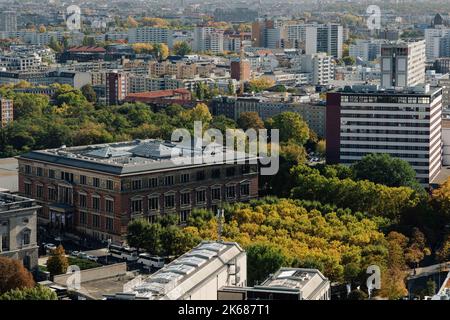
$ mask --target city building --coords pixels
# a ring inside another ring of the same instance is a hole
[[[356,39],[354,43],[350,44],[349,49],[349,56],[350,56],[356,59],[360,58],[365,62],[373,61],[379,58],[381,54],[381,45],[383,42],[383,40],[371,39],[368,40],[364,39]]]
[[[195,148],[178,144],[153,140],[137,140],[129,142],[95,145],[34,151],[19,156],[19,194],[35,198],[43,207],[38,217],[40,225],[49,227],[63,232],[74,233],[99,239],[111,239],[117,243],[122,242],[130,220],[143,217],[153,221],[158,215],[176,214],[179,218],[180,223],[184,223],[193,209],[202,208],[216,210],[223,201],[229,202],[247,201],[258,197],[258,167],[255,156],[237,153],[234,161],[229,158],[234,152],[218,145],[214,152],[216,158],[224,156],[228,157],[224,162],[211,162],[209,157],[202,155],[204,148]]]
[[[128,43],[132,44],[135,43],[163,43],[167,44],[169,48],[173,48],[173,32],[170,28],[147,27],[140,27],[138,28],[130,28],[128,31]]]
[[[13,100],[4,98],[0,96],[0,127],[4,127],[13,122],[14,118],[14,107]]]
[[[300,61],[299,65],[301,73],[305,73],[310,74],[310,80],[309,84],[318,85],[328,85],[334,78],[334,67],[333,60],[331,56],[325,53],[321,52],[321,53],[312,54],[308,54],[300,56]]]
[[[435,60],[433,64],[433,69],[438,73],[445,74],[450,73],[450,57],[443,57]]]
[[[122,72],[115,71],[106,73],[106,105],[116,105],[122,102],[126,97],[128,93],[127,74]]]
[[[272,275],[260,284],[253,287],[243,287],[231,286],[221,288],[218,293],[218,300],[331,300],[331,291],[330,282],[319,270],[315,269],[289,268],[282,268]]]
[[[385,88],[404,87],[410,87],[425,83],[425,41],[423,40],[404,42],[406,41],[391,42],[383,44],[381,48],[381,86]]]
[[[328,23],[330,24],[319,25],[317,28],[317,52],[324,52],[331,56],[338,59],[342,58],[343,50],[343,28],[340,24]]]
[[[7,257],[21,261],[26,268],[33,271],[37,268],[38,262],[37,227],[37,212],[40,208],[34,200],[7,193],[0,193],[0,257]]]
[[[327,163],[335,163],[352,164],[368,154],[373,153],[386,153],[392,156],[409,162],[416,172],[416,177],[421,184],[428,185],[440,171],[442,163],[441,130],[442,98],[442,88],[431,88],[428,84],[400,90],[381,90],[376,86],[359,86],[347,87],[343,90],[327,94],[326,132],[327,148]]]
[[[223,115],[237,121],[243,112],[256,112],[264,121],[284,112],[295,112],[301,115],[303,119],[314,132],[321,137],[325,137],[326,105],[317,103],[303,103],[293,100],[292,101],[263,96],[245,97],[218,96],[213,98],[210,108],[211,112],[214,116]]]
[[[230,286],[243,287],[246,285],[247,267],[247,258],[246,253],[236,242],[210,242],[204,241],[196,247],[173,261],[169,264],[147,278],[143,278],[132,280],[132,284],[123,286],[128,289],[124,292],[111,295],[104,295],[109,300],[218,300],[218,293],[219,289],[225,286]]]
[[[244,7],[238,8],[232,8],[228,9],[220,8],[215,9],[214,14],[214,20],[220,22],[226,21],[227,22],[235,22],[233,23],[242,22],[247,22],[252,21],[258,18],[258,12]]]
[[[0,71],[0,85],[5,84],[16,84],[24,81],[28,82],[33,86],[49,86],[55,83],[64,84],[68,84],[76,89],[80,89],[82,87],[87,84],[91,84],[91,75],[86,72],[76,72],[61,70],[55,71],[29,71],[25,72],[17,71]]]
[[[0,31],[11,32],[17,31],[17,16],[16,12],[12,11],[4,11],[0,13]]]
[[[211,27],[197,26],[194,30],[194,35],[193,50],[196,52],[211,52],[216,54],[219,53],[223,53],[224,49],[223,44],[224,46],[224,34],[223,30],[218,29]]]
[[[242,60],[242,62],[239,58],[239,60],[235,60],[231,61],[230,67],[231,73],[231,78],[236,80],[239,81],[246,81],[250,80],[251,72],[251,66],[249,61],[247,60]]]

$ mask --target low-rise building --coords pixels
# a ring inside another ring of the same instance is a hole
[[[193,209],[200,208],[216,210],[223,201],[230,202],[247,201],[258,197],[258,166],[255,162],[256,157],[243,153],[237,153],[219,145],[215,150],[215,157],[224,156],[224,161],[207,161],[209,157],[203,157],[203,148],[199,148],[154,140],[137,140],[128,142],[33,151],[19,156],[19,193],[36,199],[42,207],[38,217],[41,225],[63,232],[74,233],[88,237],[105,240],[110,239],[117,243],[122,243],[130,220],[142,217],[154,221],[159,215],[177,214],[180,223],[184,223]],[[235,160],[229,159],[230,152],[235,155]]]
[[[0,256],[15,259],[22,261],[24,266],[30,270],[34,271],[38,264],[37,226],[37,212],[40,208],[34,200],[7,193],[0,193]]]
[[[106,299],[117,300],[218,300],[218,293],[219,289],[225,286],[231,286],[242,287],[246,285],[247,265],[246,253],[237,243],[231,242],[208,242],[204,241],[196,247],[178,258],[149,277],[138,281],[133,281],[132,285],[123,287],[128,288],[122,293],[118,293],[114,295],[106,295]]]
[[[4,127],[9,124],[13,122],[14,116],[14,107],[13,100],[4,98],[0,96],[0,127]]]

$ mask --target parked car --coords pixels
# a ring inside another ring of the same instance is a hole
[[[71,256],[75,257],[79,257],[78,256],[80,252],[78,251],[72,251],[71,254]]]
[[[45,245],[44,243],[44,248],[48,251],[54,250],[58,247],[55,244],[51,243],[46,243]]]
[[[87,256],[86,258],[91,261],[97,262],[98,261],[98,257],[96,256],[91,255],[87,255]]]
[[[77,257],[83,259],[87,259],[88,255],[87,253],[83,252],[79,252]]]

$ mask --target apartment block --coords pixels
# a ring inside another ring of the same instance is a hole
[[[0,127],[4,127],[13,122],[14,118],[14,107],[13,100],[7,99],[4,98],[0,96]]]

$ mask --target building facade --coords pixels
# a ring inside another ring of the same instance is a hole
[[[327,163],[335,163],[352,164],[368,154],[373,153],[386,153],[392,156],[409,162],[416,172],[416,176],[419,182],[425,185],[430,184],[440,171],[442,163],[441,128],[442,100],[442,89],[427,85],[396,91],[381,91],[375,86],[355,86],[351,89],[339,92],[329,93],[327,97],[327,127],[326,131],[327,145]]]
[[[0,127],[4,127],[13,122],[14,118],[14,109],[13,100],[7,99],[6,99],[0,96]]]
[[[34,200],[6,193],[0,193],[0,257],[7,257],[21,261],[26,268],[33,272],[37,268],[38,262],[37,227],[37,212],[40,208]]]
[[[41,225],[63,232],[71,232],[99,239],[112,239],[116,242],[121,242],[126,232],[129,221],[136,218],[143,217],[153,221],[158,215],[177,214],[180,222],[184,223],[193,209],[202,208],[215,210],[224,202],[246,201],[258,197],[258,164],[241,163],[255,158],[245,154],[238,154],[236,162],[204,163],[199,155],[200,150],[154,140],[137,140],[131,142],[36,151],[19,156],[19,193],[35,198],[43,207],[38,217]],[[178,157],[196,160],[191,164],[182,164],[172,160]],[[217,156],[230,152],[222,147],[215,151]],[[172,154],[178,156],[172,159]]]

